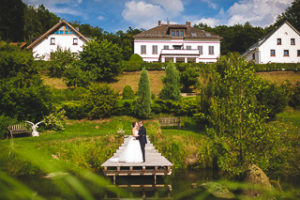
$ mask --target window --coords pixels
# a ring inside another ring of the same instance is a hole
[[[55,38],[51,37],[53,38],[50,38],[50,45],[55,45]]]
[[[255,53],[253,53],[252,56],[252,60],[255,60]]]
[[[297,50],[297,56],[300,57],[300,50]]]
[[[180,32],[180,36],[183,37],[184,37],[184,31],[182,29]]]
[[[179,37],[179,31],[176,31],[176,36]]]
[[[65,34],[69,34],[69,30],[68,32],[66,29]]]
[[[175,50],[181,50],[182,46],[181,48],[181,45],[175,45],[173,46]]]
[[[291,41],[291,45],[295,45],[295,38],[291,38],[290,43]]]
[[[165,50],[169,50],[169,46],[168,45],[164,45],[163,49]]]
[[[172,30],[172,36],[175,37],[175,32],[176,31]]]
[[[281,38],[277,38],[277,45],[281,45],[282,43]]]
[[[203,53],[203,46],[198,46],[199,54],[202,55]]]
[[[289,56],[289,50],[284,50],[284,56],[287,57]]]
[[[274,56],[272,57],[276,56],[275,51],[276,50],[272,49],[270,51],[270,56]]]
[[[146,54],[146,45],[141,45],[141,54]]]
[[[191,46],[186,46],[187,51],[188,50],[191,50]]]
[[[73,45],[78,45],[78,38],[73,38]]]
[[[63,31],[60,31],[60,34],[63,34]]]
[[[157,54],[158,53],[158,49],[157,45],[153,45],[152,48],[152,54]]]
[[[209,55],[214,55],[214,46],[209,46]]]

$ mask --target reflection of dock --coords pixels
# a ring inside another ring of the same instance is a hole
[[[160,176],[171,175],[172,171],[171,166],[172,168],[172,163],[160,154],[150,142],[148,137],[148,143],[146,144],[145,151],[146,162],[142,163],[125,163],[112,161],[115,159],[121,154],[129,141],[129,137],[124,139],[124,142],[113,156],[101,165],[104,169],[104,175],[113,177],[114,185],[116,181],[116,176],[154,176],[154,184],[156,184],[156,176]]]

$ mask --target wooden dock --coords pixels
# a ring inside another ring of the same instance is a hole
[[[145,155],[146,161],[143,163],[127,163],[114,161],[124,150],[129,140],[128,136],[124,138],[123,143],[110,159],[109,159],[102,164],[104,175],[113,177],[114,185],[116,182],[116,177],[119,176],[154,176],[154,184],[156,184],[156,177],[159,176],[171,175],[172,171],[172,163],[164,157],[158,152],[150,141],[147,136],[147,143],[145,147]]]

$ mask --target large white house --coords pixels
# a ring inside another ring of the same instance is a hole
[[[186,25],[174,24],[163,24],[159,20],[157,26],[148,30],[135,35],[134,37],[134,53],[140,55],[144,61],[149,62],[166,62],[170,61],[177,62],[186,62],[184,63],[193,62],[200,62],[209,63],[216,62],[220,54],[220,43],[221,37],[217,35],[192,27],[190,22],[186,22]]]
[[[280,26],[272,32],[268,34],[263,38],[253,45],[242,55],[246,60],[251,61],[255,61],[255,63],[300,63],[300,33],[290,23],[286,21]]]
[[[68,50],[69,49],[72,53],[76,53],[76,54],[82,51],[83,47],[88,41],[88,39],[84,36],[76,29],[72,26],[66,21],[65,20],[61,20],[45,33],[28,46],[27,49],[31,49],[32,47],[33,55],[36,59],[38,59],[49,60],[51,52],[53,52],[57,50],[57,48],[60,48],[64,50]]]

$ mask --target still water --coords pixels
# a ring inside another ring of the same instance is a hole
[[[98,187],[89,183],[84,183],[91,193],[96,199],[198,199],[218,199],[207,193],[202,189],[197,186],[209,181],[217,181],[223,179],[225,179],[212,170],[185,170],[177,169],[173,171],[172,176],[158,177],[157,183],[161,187],[157,188],[142,188],[137,185],[149,185],[153,184],[153,177],[118,177],[116,182],[118,186],[136,185],[135,189],[126,187],[121,189],[124,193],[113,193]],[[37,177],[24,177],[20,177],[20,180],[39,194],[48,199],[82,199],[75,195],[68,195],[71,193],[65,193],[64,189],[58,187],[49,179]],[[300,181],[295,177],[288,177],[286,178],[282,178],[280,182],[283,188],[293,189],[295,191],[300,190]],[[202,196],[203,198],[198,198]]]

